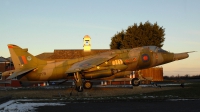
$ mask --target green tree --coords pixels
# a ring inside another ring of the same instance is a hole
[[[118,49],[122,48],[123,43],[122,43],[124,39],[125,34],[124,31],[123,29],[122,31],[117,33],[117,34],[114,35],[115,38],[110,39],[112,40],[110,45],[111,49]]]
[[[165,39],[164,37],[165,35],[164,31],[166,30],[162,27],[159,27],[157,24],[157,23],[152,24],[148,21],[143,24],[141,22],[138,26],[136,23],[132,26],[129,26],[125,33],[125,31],[123,30],[120,32],[114,35],[111,39],[110,48],[113,49],[123,49],[137,47],[153,45],[160,47],[162,47]]]

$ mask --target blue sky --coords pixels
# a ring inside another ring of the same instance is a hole
[[[123,0],[125,1],[117,0],[84,0],[80,1],[64,0],[0,0],[0,56],[9,57],[10,55],[7,48],[7,44],[15,44],[20,46],[23,48],[29,48],[29,52],[35,55],[45,52],[53,52],[54,49],[83,49],[83,37],[88,34],[92,39],[92,49],[109,49],[109,45],[111,41],[111,37],[119,31],[128,27],[135,23],[139,24],[141,22],[143,23],[147,21],[153,23],[157,22],[159,26],[163,26],[165,29],[165,40],[163,49],[173,52],[177,52],[177,53],[189,51],[199,51],[194,53],[191,53],[189,58],[184,60],[170,63],[162,66],[164,69],[164,75],[183,75],[188,74],[193,75],[200,74],[200,22],[200,0],[194,0],[191,1],[187,0]]]

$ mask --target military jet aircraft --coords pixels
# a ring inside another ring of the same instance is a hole
[[[78,58],[67,60],[57,62],[55,61],[46,61],[38,59],[28,52],[28,49],[23,49],[16,45],[8,44],[8,46],[15,68],[15,72],[6,79],[16,78],[21,81],[49,81],[63,79],[67,79],[71,77],[75,78],[75,85],[77,91],[82,92],[84,88],[88,89],[92,87],[90,80],[95,79],[103,79],[122,78],[132,73],[132,71],[136,71],[147,68],[156,66],[174,61],[184,59],[189,57],[188,52],[180,53],[172,53],[155,46],[147,46],[139,47],[131,49],[116,50],[112,50],[92,56]],[[132,86],[138,86],[140,81],[141,80],[137,78],[132,78]]]

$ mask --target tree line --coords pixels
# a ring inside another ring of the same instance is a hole
[[[146,46],[154,45],[155,46],[162,47],[164,43],[165,37],[165,29],[157,24],[157,22],[153,24],[148,21],[143,24],[142,21],[138,26],[135,22],[134,25],[130,26],[125,30],[123,30],[120,32],[118,32],[111,38],[110,49],[125,49],[137,47]]]

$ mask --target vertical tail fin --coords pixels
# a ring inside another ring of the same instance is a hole
[[[14,64],[15,69],[20,69],[24,68],[37,67],[37,65],[41,64],[45,64],[46,62],[47,61],[41,60],[39,59],[32,55],[33,54],[28,53],[28,49],[23,49],[16,45],[10,44],[8,44],[9,51],[13,62]]]

